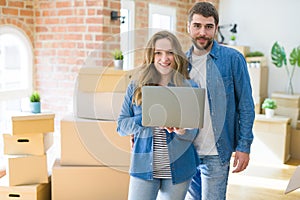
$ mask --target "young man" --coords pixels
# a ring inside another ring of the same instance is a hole
[[[230,164],[230,160],[233,152],[235,152],[233,164],[234,169],[233,173],[241,172],[247,167],[249,160],[250,147],[253,140],[252,128],[255,116],[251,85],[246,63],[242,54],[235,50],[218,44],[214,39],[218,29],[219,17],[216,9],[210,2],[198,2],[189,10],[188,23],[187,28],[193,43],[193,45],[187,53],[190,64],[189,69],[191,78],[195,81],[202,87],[206,88],[207,94],[204,126],[200,131],[194,143],[200,159],[200,164],[197,168],[197,173],[192,179],[186,199],[209,200],[221,200],[226,199],[226,193]]]

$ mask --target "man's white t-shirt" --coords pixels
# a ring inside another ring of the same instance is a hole
[[[203,155],[218,155],[217,149],[216,148],[215,141],[211,119],[209,108],[209,104],[208,99],[207,90],[206,90],[205,103],[203,128],[200,129],[200,132],[194,142],[194,144],[197,150],[198,155],[202,156]],[[207,57],[208,53],[200,56],[193,54],[192,55],[192,69],[190,73],[190,78],[194,80],[201,88],[205,88],[206,89],[206,65]]]

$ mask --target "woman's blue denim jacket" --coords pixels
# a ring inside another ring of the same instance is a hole
[[[245,59],[241,53],[231,48],[220,45],[215,41],[214,42],[212,48],[207,57],[206,72],[206,81],[209,104],[210,111],[217,149],[222,163],[229,162],[233,151],[237,151],[250,153],[250,149],[253,139],[253,134],[252,130],[255,114],[249,75]],[[192,69],[191,58],[193,48],[192,46],[186,54],[189,60],[189,71]]]
[[[146,180],[153,180],[153,127],[146,127],[142,126],[142,107],[132,103],[132,99],[136,86],[132,81],[128,86],[117,124],[117,131],[122,136],[134,134],[134,145],[132,151],[131,158],[130,175],[136,177]],[[196,172],[196,168],[199,162],[197,153],[193,144],[193,141],[198,133],[198,129],[187,129],[185,135],[179,135],[173,132],[171,133],[166,132],[167,141],[169,153],[170,165],[173,185],[187,180],[193,176]],[[193,87],[197,87],[196,83],[190,80],[189,81]]]

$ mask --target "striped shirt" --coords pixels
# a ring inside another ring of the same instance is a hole
[[[153,131],[153,177],[156,178],[171,178],[170,160],[169,159],[168,147],[166,139],[166,133],[164,129],[161,129],[157,127],[155,127]]]

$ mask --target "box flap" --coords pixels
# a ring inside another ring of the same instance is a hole
[[[28,112],[19,112],[12,116],[12,120],[14,121],[21,120],[31,120],[48,119],[52,119],[56,116],[55,115],[54,113],[47,112],[43,113],[39,113],[35,114]]]

